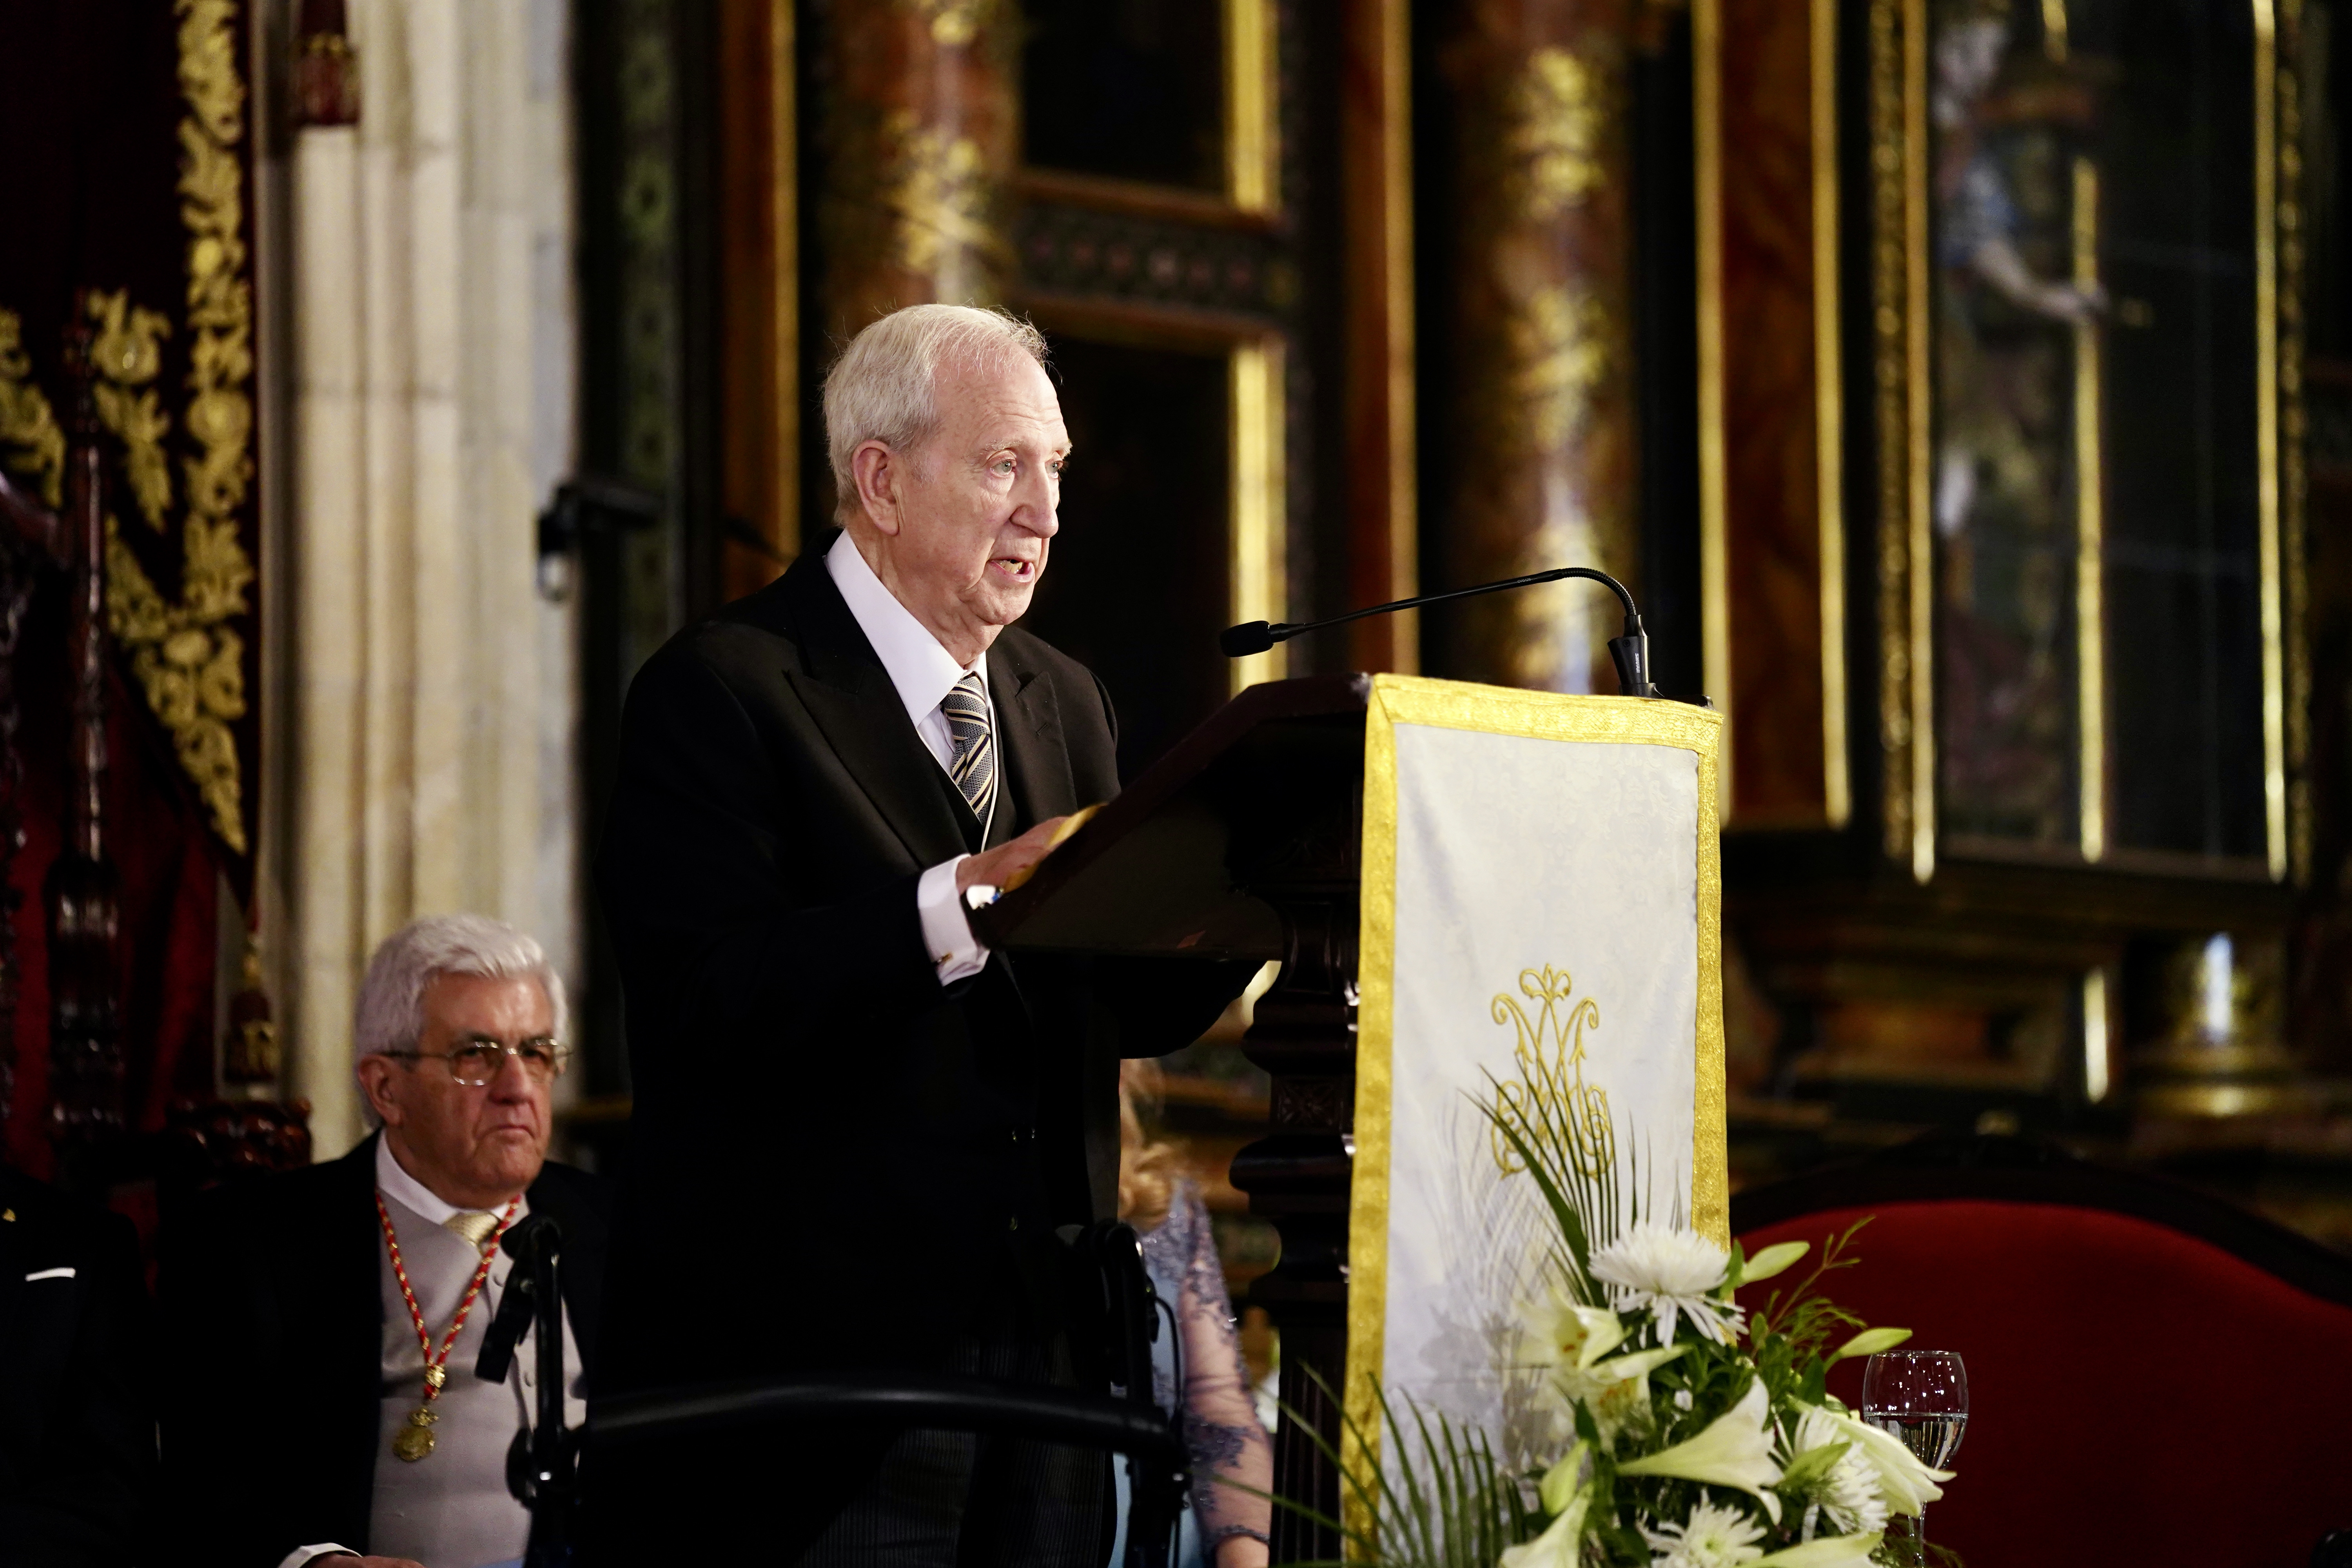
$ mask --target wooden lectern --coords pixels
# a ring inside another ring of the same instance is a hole
[[[1280,1231],[1280,1264],[1253,1285],[1250,1300],[1266,1309],[1281,1333],[1280,1398],[1289,1409],[1307,1413],[1326,1441],[1338,1446],[1341,1411],[1307,1376],[1310,1371],[1333,1391],[1345,1389],[1365,719],[1372,680],[1361,675],[1299,679],[1257,685],[1235,698],[1125,790],[1041,866],[1033,879],[981,913],[983,940],[1003,951],[1280,961],[1279,977],[1258,1002],[1244,1049],[1273,1079],[1269,1135],[1234,1156],[1231,1180]],[[1313,1440],[1286,1417],[1275,1437],[1276,1491],[1338,1517],[1340,1477]],[[1337,1558],[1338,1535],[1279,1509],[1274,1520],[1276,1562]]]

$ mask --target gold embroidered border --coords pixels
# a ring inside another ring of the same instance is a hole
[[[1380,673],[1367,708],[1361,863],[1355,1148],[1350,1194],[1345,1410],[1351,1431],[1343,1436],[1342,1467],[1354,1475],[1377,1463],[1385,1332],[1393,1033],[1397,817],[1395,724],[1404,723],[1554,741],[1659,745],[1691,750],[1698,759],[1696,821],[1697,961],[1691,1224],[1703,1234],[1728,1245],[1727,1111],[1721,980],[1721,886],[1717,768],[1724,718],[1717,712],[1672,701],[1536,692]],[[1343,1524],[1360,1540],[1375,1522],[1343,1483]]]

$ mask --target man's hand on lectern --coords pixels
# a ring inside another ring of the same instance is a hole
[[[959,894],[975,886],[1003,888],[1015,872],[1033,867],[1044,858],[1052,847],[1055,831],[1066,818],[1059,816],[1041,822],[1019,837],[985,852],[970,856],[957,865],[956,887]]]

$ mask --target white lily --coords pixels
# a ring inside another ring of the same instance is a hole
[[[1802,1241],[1789,1241],[1770,1247],[1745,1260],[1738,1283],[1742,1286],[1775,1278],[1802,1258],[1809,1249],[1809,1243]]]
[[[1693,1230],[1638,1221],[1615,1241],[1592,1252],[1589,1270],[1591,1278],[1612,1287],[1613,1302],[1622,1310],[1645,1310],[1654,1314],[1659,1343],[1672,1343],[1677,1316],[1687,1318],[1699,1336],[1729,1345],[1742,1322],[1743,1310],[1714,1295],[1727,1278],[1729,1258],[1726,1251]]]
[[[1628,1426],[1645,1422],[1650,1409],[1647,1374],[1683,1355],[1690,1348],[1686,1343],[1612,1357],[1580,1369],[1563,1365],[1553,1373],[1553,1384],[1569,1401],[1586,1405],[1593,1415],[1602,1445],[1613,1447],[1617,1435]]]
[[[1499,1568],[1578,1568],[1584,1527],[1591,1502],[1588,1449],[1580,1442],[1542,1479],[1538,1493],[1547,1510],[1555,1514],[1552,1523],[1534,1541],[1506,1549],[1499,1561]]]
[[[1817,1412],[1832,1423],[1839,1439],[1855,1443],[1854,1455],[1875,1470],[1880,1491],[1890,1513],[1917,1516],[1927,1503],[1939,1500],[1943,1494],[1937,1483],[1954,1479],[1954,1472],[1935,1469],[1923,1463],[1895,1436],[1843,1412],[1821,1407],[1801,1407],[1809,1415]]]
[[[1574,1303],[1555,1287],[1545,1301],[1522,1310],[1522,1356],[1528,1364],[1541,1367],[1588,1368],[1622,1342],[1626,1331],[1616,1311]]]
[[[1547,1513],[1557,1516],[1566,1513],[1571,1505],[1588,1497],[1592,1466],[1592,1455],[1589,1445],[1580,1441],[1544,1474],[1538,1484],[1538,1499]]]
[[[1644,1529],[1643,1534],[1656,1554],[1652,1568],[1744,1568],[1765,1556],[1758,1543],[1765,1532],[1740,1510],[1702,1501],[1695,1506],[1684,1524],[1664,1524],[1656,1532]]]
[[[1883,1539],[1880,1533],[1820,1538],[1758,1559],[1748,1568],[1868,1568],[1872,1556]]]
[[[1769,1402],[1761,1379],[1752,1380],[1741,1400],[1695,1436],[1660,1452],[1619,1463],[1619,1474],[1663,1476],[1745,1491],[1756,1497],[1776,1524],[1781,1518],[1780,1500],[1769,1489],[1782,1477],[1781,1468],[1772,1457]]]

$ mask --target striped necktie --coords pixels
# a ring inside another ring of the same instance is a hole
[[[987,823],[995,788],[995,763],[990,710],[982,678],[977,671],[965,674],[943,699],[940,707],[948,723],[952,754],[948,771],[978,820]]]
[[[478,1252],[483,1248],[492,1232],[496,1230],[499,1217],[498,1214],[476,1211],[460,1211],[443,1222],[445,1226],[463,1237]]]

